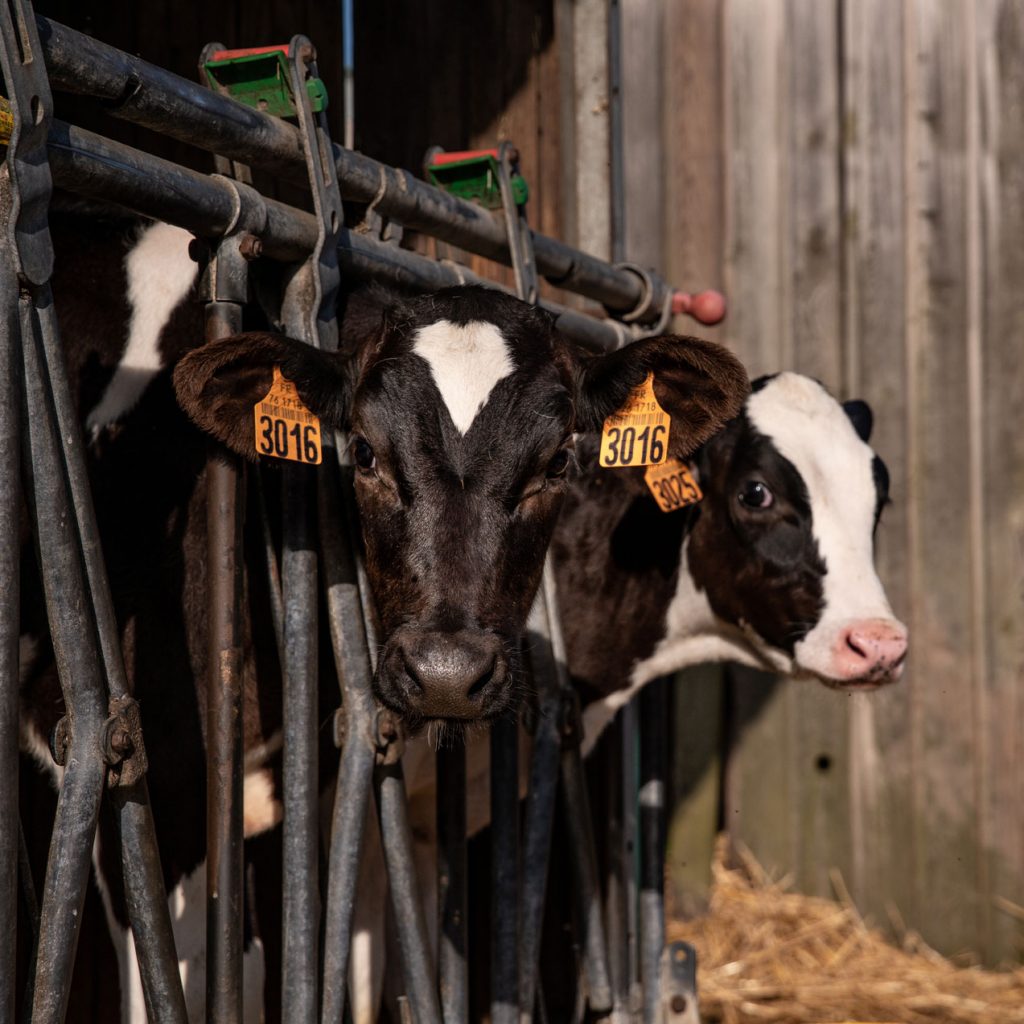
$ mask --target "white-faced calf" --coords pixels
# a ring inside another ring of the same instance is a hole
[[[870,689],[899,678],[907,647],[907,631],[893,614],[873,564],[874,533],[888,496],[888,472],[870,447],[871,413],[865,402],[838,403],[817,381],[791,372],[758,379],[740,415],[699,451],[696,461],[704,500],[687,511],[663,514],[650,497],[640,474],[630,470],[585,472],[572,489],[555,538],[554,551],[571,671],[584,696],[585,746],[590,747],[610,717],[650,680],[702,661],[732,660],[787,675],[815,678],[834,688]]]

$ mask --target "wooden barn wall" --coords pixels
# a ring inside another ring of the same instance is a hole
[[[641,219],[640,236],[680,283],[717,285],[728,293],[731,313],[716,335],[742,355],[753,375],[790,368],[817,376],[841,397],[865,397],[877,413],[873,443],[890,467],[893,499],[877,536],[878,563],[895,611],[910,626],[911,656],[903,682],[877,694],[849,696],[806,682],[782,682],[742,670],[692,672],[676,690],[677,737],[670,869],[684,906],[704,888],[713,834],[720,825],[804,891],[829,895],[845,884],[861,909],[882,925],[916,930],[943,951],[973,950],[990,963],[1021,957],[1024,896],[1024,440],[1020,427],[1024,386],[1024,4],[1018,0],[622,0],[637,49],[626,67],[625,86],[654,97],[660,136],[635,139],[629,210]]]

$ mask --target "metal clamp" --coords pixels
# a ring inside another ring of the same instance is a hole
[[[664,1024],[700,1024],[700,1019],[697,992],[697,955],[693,946],[683,941],[678,941],[668,945],[662,954],[661,973],[662,1008]]]
[[[374,741],[376,749],[376,764],[385,766],[399,763],[404,752],[405,742],[404,730],[400,721],[393,712],[386,708],[378,708],[376,714],[374,722]]]
[[[200,295],[203,302],[219,301],[245,304],[249,297],[249,264],[262,253],[262,244],[259,236],[265,230],[267,222],[267,209],[263,196],[250,186],[224,175],[214,175],[231,193],[233,200],[232,220],[227,230],[213,249],[203,244],[190,245],[190,254],[201,263]]]
[[[148,762],[143,740],[141,717],[137,702],[130,695],[119,698],[112,698],[109,704],[110,715],[101,731],[101,750],[104,761],[108,766],[107,787],[132,786],[144,776],[148,768]]]
[[[509,247],[515,278],[517,296],[534,305],[540,296],[532,233],[528,225],[525,213],[525,206],[516,203],[511,180],[519,158],[518,151],[509,141],[500,144],[498,160],[498,179],[507,229]]]
[[[297,34],[289,44],[288,57],[292,80],[292,89],[318,226],[317,242],[308,260],[288,284],[282,316],[290,333],[295,332],[309,343],[328,351],[335,351],[338,346],[336,313],[340,278],[337,251],[343,224],[343,210],[332,146],[325,111],[314,114],[306,85],[307,79],[318,77],[315,48],[307,37]]]

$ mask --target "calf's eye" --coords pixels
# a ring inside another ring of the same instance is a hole
[[[774,502],[774,497],[771,491],[763,482],[756,480],[748,480],[742,486],[738,495],[739,502],[746,507],[754,509],[768,509]]]
[[[373,450],[367,441],[361,437],[356,437],[352,443],[352,452],[353,458],[358,468],[365,471],[369,471],[375,468],[376,460]]]
[[[550,478],[555,478],[563,476],[566,472],[569,464],[570,454],[568,449],[561,449],[550,461],[545,474]]]

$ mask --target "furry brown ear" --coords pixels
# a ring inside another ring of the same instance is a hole
[[[349,358],[338,353],[326,353],[284,336],[262,332],[251,332],[217,340],[191,352],[180,361],[174,371],[173,380],[178,402],[197,426],[243,457],[256,461],[253,421],[254,406],[270,391],[274,366],[279,366],[284,377],[293,382],[305,405],[320,419],[323,429],[345,429],[353,388],[349,372]]]
[[[692,337],[668,335],[636,342],[606,355],[583,361],[578,379],[576,401],[578,429],[582,431],[600,431],[606,418],[623,406],[631,390],[643,383],[649,371],[654,373],[654,391],[659,402],[671,418],[669,454],[684,459],[739,413],[750,386],[746,371],[736,357],[720,345]]]

